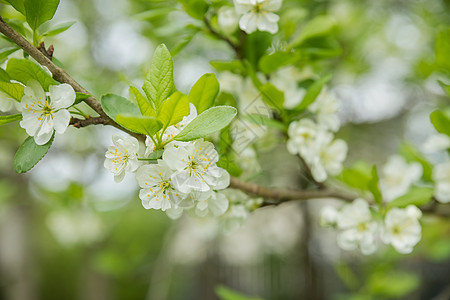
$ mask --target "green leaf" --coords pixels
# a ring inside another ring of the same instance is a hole
[[[131,115],[140,116],[139,107],[125,98],[114,94],[107,94],[102,97],[100,102],[104,111],[111,119],[116,120],[117,114],[124,114]]]
[[[320,16],[316,17],[304,26],[300,34],[294,39],[290,45],[291,49],[299,46],[309,39],[327,35],[333,30],[336,25],[336,21],[332,18],[327,16]]]
[[[316,81],[308,88],[306,93],[302,101],[295,109],[296,110],[304,110],[310,106],[316,99],[322,90],[322,89],[328,81],[332,78],[332,74],[329,74]]]
[[[29,136],[19,148],[15,155],[13,164],[15,172],[20,173],[25,173],[31,169],[43,158],[50,148],[54,138],[54,134],[51,139],[46,144],[42,145],[37,145],[35,142],[33,137]]]
[[[147,116],[151,116],[156,117],[156,113],[154,109],[145,96],[141,94],[141,93],[136,87],[132,86],[130,86],[130,90],[131,92],[134,96],[137,104],[142,115]]]
[[[241,61],[239,60],[234,60],[230,61],[210,61],[210,65],[219,71],[228,71],[239,74],[246,74],[246,71]]]
[[[74,105],[78,104],[84,100],[85,100],[90,97],[92,96],[90,94],[86,94],[78,92],[76,92],[76,98],[74,104]]]
[[[22,115],[20,114],[16,114],[12,115],[0,116],[0,126],[3,125],[13,122],[17,121],[22,120]]]
[[[439,31],[437,35],[436,42],[436,64],[440,67],[448,71],[450,71],[450,55],[449,57],[450,49],[450,26]]]
[[[191,89],[189,93],[189,102],[193,104],[196,108],[198,114],[213,106],[215,98],[216,98],[219,92],[220,86],[219,88],[219,83],[215,75],[211,73],[207,73],[202,76],[194,85]]]
[[[158,150],[152,152],[148,155],[147,159],[160,159],[162,156],[164,152],[164,150],[162,149]]]
[[[295,52],[296,53],[290,52],[276,52],[269,54],[265,55],[260,59],[259,63],[259,67],[265,74],[269,74],[274,72],[278,69],[284,66],[294,63],[300,59],[299,53]]]
[[[443,82],[444,81],[438,80],[438,82],[444,91],[447,95],[449,98],[450,96],[450,85]]]
[[[187,14],[196,19],[201,20],[204,18],[207,11],[209,7],[205,0],[178,0],[183,6]]]
[[[250,297],[243,294],[239,292],[237,292],[224,286],[220,286],[216,287],[216,293],[219,297],[222,300],[263,300],[260,298]]]
[[[375,202],[379,204],[382,204],[382,196],[379,187],[379,178],[376,166],[375,165],[372,167],[371,174],[371,178],[369,182],[368,183],[368,188],[374,197]]]
[[[5,0],[9,3],[18,11],[24,15],[27,13],[25,13],[24,0]]]
[[[10,98],[20,102],[24,95],[24,86],[18,83],[2,82],[0,82],[0,91],[4,93],[10,97]]]
[[[0,81],[3,82],[10,82],[11,79],[7,73],[4,69],[0,68]]]
[[[400,152],[403,157],[409,162],[415,161],[421,164],[422,165],[423,173],[422,178],[427,181],[432,182],[432,171],[433,169],[431,163],[416,149],[410,144],[407,143],[403,143],[400,148]]]
[[[359,189],[363,191],[367,191],[368,187],[371,177],[371,171],[370,167],[366,164],[362,162],[354,165],[351,169],[344,169],[340,176],[342,181],[351,187]]]
[[[282,123],[276,120],[272,119],[267,116],[258,114],[249,114],[244,116],[245,119],[254,124],[266,126],[280,130],[285,131],[286,131],[286,126]]]
[[[43,23],[47,21],[52,19],[56,11],[60,1],[58,0],[25,0],[24,5],[26,18],[28,23],[33,30],[35,30]]]
[[[442,111],[440,110],[434,110],[430,115],[430,120],[433,125],[438,132],[450,136],[450,117]]]
[[[67,30],[73,25],[77,22],[75,21],[69,21],[71,22],[67,22],[61,23],[51,28],[43,33],[41,34],[44,36],[54,36],[63,32]]]
[[[266,52],[266,51],[270,46],[272,42],[272,34],[265,32],[257,31],[253,33],[248,35],[247,36],[244,43],[244,55],[245,57],[255,70],[257,69],[258,63],[260,59]]]
[[[162,123],[154,117],[148,116],[138,116],[134,115],[118,114],[116,117],[115,121],[122,126],[136,133],[144,134],[153,136],[154,134],[162,128]]]
[[[179,122],[183,119],[184,116],[188,115],[190,111],[189,104],[189,97],[182,93],[177,91],[170,96],[167,100],[163,102],[158,117],[162,124],[164,129]]]
[[[16,46],[11,46],[13,47],[6,47],[1,49],[0,52],[0,62],[4,61],[9,55],[19,50],[20,48]]]
[[[48,87],[51,85],[56,85],[58,84],[45,70],[35,63],[26,59],[22,59],[10,58],[7,64],[6,71],[11,78],[12,79],[21,82],[26,85],[30,80],[35,80],[39,82],[45,91],[48,91]]]
[[[243,170],[239,167],[234,160],[232,160],[225,156],[221,156],[218,162],[217,161],[217,166],[226,170],[232,176],[238,177],[242,174]]]
[[[412,187],[406,194],[395,199],[387,204],[387,208],[398,207],[402,208],[410,205],[421,206],[426,204],[431,201],[434,193],[434,189],[429,187]]]
[[[203,112],[199,115],[180,132],[175,138],[175,140],[182,141],[189,141],[204,137],[217,131],[218,131],[226,126],[230,123],[237,113],[237,111],[234,107],[224,106],[216,106],[218,107],[213,107]]]
[[[262,95],[263,100],[272,108],[279,110],[283,110],[283,106],[285,98],[284,97],[284,92],[283,92],[278,89],[271,83],[264,83],[259,89]]]
[[[151,67],[143,86],[143,89],[155,110],[157,112],[158,112],[163,102],[175,91],[175,87],[173,79],[173,63],[171,55],[165,44],[160,44],[157,48],[154,53]]]
[[[372,273],[367,283],[367,287],[371,295],[377,295],[382,296],[381,299],[398,299],[403,298],[413,291],[418,287],[420,283],[420,279],[417,274],[414,274],[406,272],[394,271],[391,270],[387,272],[380,272]],[[376,297],[371,297],[374,298],[379,299]]]

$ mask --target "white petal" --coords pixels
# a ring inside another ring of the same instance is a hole
[[[114,181],[117,183],[121,182],[124,179],[125,175],[125,171],[120,172],[117,176],[116,174],[114,177]]]
[[[54,120],[53,118],[54,124],[54,128],[57,133],[61,134],[65,132],[69,124],[70,120],[70,115],[69,111],[65,109],[62,109],[53,114]]]
[[[256,23],[257,19],[256,15],[255,14],[250,12],[251,13],[247,13],[242,16],[239,21],[239,27],[248,34],[250,34],[255,31],[256,31],[257,25]]]
[[[32,97],[34,101],[40,101],[44,102],[46,98],[45,93],[41,85],[36,80],[32,80],[27,83],[27,84],[24,89],[24,98],[31,99]]]
[[[76,96],[75,92],[72,87],[68,84],[64,83],[64,84],[50,86],[49,88],[51,103],[52,108],[56,110],[64,108],[67,108],[73,104],[75,100]]]
[[[33,136],[34,136],[39,128],[39,124],[41,123],[38,118],[42,116],[40,114],[24,113],[23,114],[23,118],[21,122],[20,121],[20,126],[25,129],[28,135]]]

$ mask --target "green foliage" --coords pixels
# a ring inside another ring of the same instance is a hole
[[[58,84],[44,69],[35,63],[26,59],[22,59],[10,58],[7,64],[6,71],[12,80],[18,81],[26,85],[30,80],[34,80],[38,81],[45,91],[48,91],[49,86]]]
[[[19,148],[14,157],[14,161],[13,163],[15,172],[20,173],[24,173],[30,170],[43,158],[50,148],[54,138],[54,134],[51,139],[46,144],[42,145],[37,145],[35,142],[33,137],[29,136]]]
[[[246,74],[246,71],[244,66],[240,60],[223,61],[219,61],[215,60],[217,61],[210,61],[210,65],[219,71],[229,71],[233,73],[242,74]]]
[[[91,97],[91,95],[78,92],[76,92],[76,98],[74,104],[74,105],[78,104],[84,100],[85,100],[90,97]]]
[[[117,114],[115,121],[122,126],[136,133],[144,134],[153,136],[157,132],[162,128],[162,123],[154,117],[148,116],[142,116],[122,114]]]
[[[117,114],[126,114],[139,116],[140,115],[138,107],[133,103],[122,97],[114,94],[107,94],[102,97],[100,102],[104,111],[111,119],[116,120]]]
[[[291,42],[290,47],[294,48],[301,46],[305,42],[310,39],[320,37],[327,35],[334,29],[336,25],[336,21],[332,18],[328,16],[317,16],[305,25],[302,30],[300,34]]]
[[[260,298],[250,297],[243,294],[239,292],[233,290],[224,286],[220,286],[216,287],[216,293],[219,297],[222,300],[263,300]]]
[[[372,194],[376,203],[381,204],[382,202],[382,197],[381,192],[379,188],[379,178],[376,166],[373,166],[371,172],[371,178],[369,182],[368,183],[368,189]]]
[[[395,199],[387,204],[387,207],[399,207],[403,208],[409,205],[421,206],[426,204],[431,201],[434,193],[434,189],[427,187],[412,187],[407,193]]]
[[[363,162],[359,162],[349,169],[344,169],[341,174],[340,178],[343,182],[349,186],[363,191],[367,191],[369,183],[371,179],[371,171],[370,166]]]
[[[24,15],[27,13],[25,13],[24,0],[5,0],[9,3],[18,11]]]
[[[283,110],[283,105],[285,100],[284,96],[284,92],[279,90],[271,83],[264,83],[259,89],[262,95],[263,100],[272,108],[276,110]]]
[[[245,119],[254,124],[266,126],[276,129],[280,130],[285,131],[287,130],[286,126],[282,123],[276,120],[270,118],[264,115],[256,114],[248,114],[244,116]]]
[[[175,87],[173,79],[173,63],[171,55],[165,44],[161,44],[156,48],[150,70],[146,77],[143,87],[143,89],[151,103],[155,111],[158,112],[163,102],[175,91]]]
[[[41,35],[44,36],[54,36],[63,32],[64,32],[70,28],[70,27],[76,23],[75,21],[69,21],[71,22],[67,22],[61,23],[50,28],[49,29],[41,30],[39,31],[42,31]]]
[[[207,73],[202,76],[194,85],[191,89],[189,93],[189,102],[193,104],[196,108],[198,114],[213,106],[215,100],[219,92],[220,86],[219,88],[219,83],[215,75],[211,73]]]
[[[298,52],[291,52],[279,51],[273,53],[267,54],[262,57],[259,62],[259,66],[260,70],[266,74],[269,74],[284,66],[292,64],[296,62],[301,58]]]
[[[438,81],[438,82],[444,91],[447,95],[449,98],[450,96],[450,85],[447,84],[439,80]]]
[[[134,97],[137,104],[142,115],[147,116],[151,116],[156,117],[156,113],[154,109],[145,96],[141,94],[139,90],[135,87],[134,86],[130,86],[130,90]]]
[[[0,91],[4,93],[10,97],[10,98],[20,102],[24,95],[24,86],[18,83],[2,82],[0,82]]]
[[[261,57],[265,54],[267,49],[271,46],[272,35],[270,33],[257,31],[247,36],[244,45],[244,53],[245,57],[252,66],[252,67],[256,69],[259,61]]]
[[[22,115],[20,114],[15,114],[13,115],[9,115],[1,116],[0,114],[0,126],[3,125],[13,122],[17,121],[22,120]]]
[[[308,87],[307,91],[302,101],[295,109],[296,110],[304,110],[310,106],[316,99],[320,93],[327,82],[332,78],[332,74],[330,74],[323,77],[316,81]]]
[[[241,175],[243,171],[237,163],[232,159],[227,156],[222,155],[217,163],[217,166],[222,168],[226,170],[231,176],[235,176],[237,177],[241,176]]]
[[[183,6],[186,12],[187,13],[192,17],[196,19],[201,20],[203,19],[209,7],[207,2],[204,0],[178,0]]]
[[[25,0],[24,5],[26,18],[28,23],[33,30],[35,30],[42,24],[47,21],[52,19],[55,13],[60,1],[58,0]]]
[[[450,136],[450,113],[444,111],[438,110],[434,110],[430,115],[430,120],[433,125],[438,132],[441,133],[445,134]]]
[[[4,69],[0,68],[0,82],[10,82],[10,78],[11,79],[7,73]]]
[[[436,38],[436,43],[435,47],[436,51],[436,64],[441,68],[449,72],[450,72],[450,55],[449,57],[450,49],[450,26],[439,31]]]
[[[410,273],[398,271],[392,271],[387,273],[383,272],[382,274],[376,273],[372,274],[369,280],[368,284],[368,288],[372,295],[378,295],[384,297],[389,297],[393,298],[398,299],[407,295],[413,291],[418,287],[420,283],[420,279],[417,274]]]
[[[400,152],[401,154],[408,162],[415,161],[421,164],[422,165],[423,173],[422,178],[427,181],[431,182],[432,180],[432,174],[433,168],[432,166],[422,154],[410,144],[406,143],[403,143],[400,148]]]
[[[0,52],[0,62],[4,61],[9,55],[19,50],[20,48],[16,46],[11,46],[13,47],[6,47],[1,49]]]
[[[217,106],[209,109],[203,112],[199,115],[184,128],[175,138],[175,140],[182,141],[189,141],[204,137],[217,131],[218,131],[226,126],[230,123],[237,113],[237,111],[234,107],[226,106]]]
[[[183,119],[183,117],[189,114],[189,97],[182,93],[177,91],[170,96],[167,100],[163,102],[160,110],[158,116],[158,120],[163,124],[163,128],[166,128],[179,122]]]

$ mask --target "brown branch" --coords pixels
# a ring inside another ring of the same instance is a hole
[[[84,119],[80,119],[72,117],[69,124],[72,125],[77,128],[85,127],[91,125],[97,125],[101,124],[104,125],[105,123],[105,119],[101,117],[92,117]]]
[[[0,15],[0,32],[2,33],[20,47],[40,64],[48,68],[52,74],[54,79],[62,83],[66,83],[72,86],[75,91],[85,94],[91,94],[71,77],[61,68],[56,65],[43,53],[39,49],[35,47],[5,22]],[[104,119],[104,124],[113,126],[137,138],[142,141],[146,139],[144,135],[134,133],[121,126],[107,116],[103,110],[99,101],[95,97],[91,96],[83,100],[85,102]]]

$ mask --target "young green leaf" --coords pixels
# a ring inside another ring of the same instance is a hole
[[[191,89],[189,93],[189,102],[193,104],[197,108],[197,113],[201,113],[207,109],[213,106],[215,98],[216,98],[219,92],[219,83],[214,74],[208,73],[202,76],[194,85]]]
[[[400,152],[403,157],[409,162],[414,161],[418,162],[422,165],[423,171],[423,173],[422,178],[427,181],[432,182],[432,174],[433,168],[431,163],[412,145],[407,143],[403,143],[400,148]]]
[[[147,116],[151,116],[156,117],[156,113],[154,109],[145,96],[141,94],[139,90],[135,87],[134,86],[130,86],[130,91],[134,96],[137,104],[142,115]]]
[[[231,61],[210,61],[210,65],[219,71],[229,71],[235,73],[242,74],[246,74],[246,71],[241,61],[239,60],[233,60]]]
[[[20,102],[24,95],[24,86],[18,83],[2,82],[0,82],[0,91],[4,93],[10,97],[10,98]]]
[[[56,85],[58,84],[45,70],[35,63],[26,59],[22,59],[10,58],[7,64],[6,71],[11,78],[12,79],[21,82],[26,85],[30,80],[35,80],[39,82],[46,92],[48,88],[51,85]]]
[[[218,286],[216,289],[216,293],[219,297],[222,300],[262,300],[261,298],[251,297],[248,296],[241,293],[228,288],[229,287],[222,286]]]
[[[173,61],[170,52],[164,44],[162,44],[157,47],[153,56],[152,64],[143,86],[143,89],[154,108],[158,112],[163,102],[175,91],[175,87],[173,79]]]
[[[0,81],[3,82],[10,82],[11,79],[7,73],[4,69],[0,68]]]
[[[35,30],[43,23],[47,21],[52,19],[54,15],[59,4],[60,0],[25,0],[24,5],[26,18],[28,23],[33,30]]]
[[[144,134],[153,136],[154,134],[162,128],[162,123],[154,117],[148,116],[141,116],[122,114],[117,114],[115,121],[122,126],[136,133]]]
[[[19,50],[20,48],[16,46],[11,46],[13,47],[6,47],[1,49],[0,52],[0,62],[4,61],[9,55]]]
[[[429,187],[412,187],[406,194],[399,197],[388,203],[387,207],[390,208],[394,207],[398,207],[402,208],[410,205],[421,206],[427,204],[432,198],[434,193],[434,189]]]
[[[320,79],[316,81],[308,88],[306,93],[301,103],[297,106],[295,110],[304,110],[310,106],[316,99],[327,82],[331,79],[332,75],[331,74],[326,76],[325,76]]]
[[[125,114],[139,116],[141,115],[137,106],[125,98],[114,94],[107,94],[102,97],[100,102],[104,111],[111,119],[115,120],[118,114]]]
[[[328,16],[318,16],[312,20],[304,26],[301,32],[293,41],[290,45],[290,48],[294,48],[299,46],[309,39],[318,37],[326,35],[332,31],[336,25],[336,21]]]
[[[433,125],[438,132],[441,133],[445,134],[450,136],[450,117],[442,111],[438,110],[434,110],[430,115],[430,120]]]
[[[12,115],[0,116],[0,126],[3,125],[16,121],[22,120],[22,115],[20,114],[16,114]]]
[[[450,69],[450,59],[449,55],[450,51],[450,27],[448,27],[440,30],[437,35],[436,39],[435,52],[436,60],[436,64],[440,67],[447,70],[448,72]]]
[[[193,18],[200,20],[204,18],[209,6],[208,5],[205,0],[178,0],[183,6],[187,14]]]
[[[213,107],[203,112],[199,115],[180,132],[175,138],[175,140],[182,141],[189,141],[204,137],[217,131],[218,131],[226,126],[230,123],[237,113],[237,111],[234,107],[224,106],[216,106],[218,107]]]
[[[299,53],[295,52],[296,53],[288,52],[275,52],[273,53],[264,55],[259,62],[259,67],[264,74],[269,74],[284,66],[294,63],[300,59]]]
[[[368,188],[374,197],[374,199],[377,204],[381,204],[382,202],[382,197],[381,192],[379,188],[379,178],[376,166],[373,166],[371,172],[371,176],[372,176],[369,182],[368,183]]]
[[[285,100],[284,96],[284,92],[278,89],[271,83],[264,83],[259,89],[262,95],[263,100],[272,108],[280,110],[283,110],[283,105]]]
[[[90,97],[91,97],[91,95],[78,92],[76,92],[76,98],[74,104],[75,105],[80,103],[84,100]]]
[[[182,93],[177,91],[170,96],[166,101],[164,101],[159,112],[158,116],[158,120],[160,120],[163,125],[163,128],[166,128],[179,122],[183,119],[184,116],[188,115],[190,111],[189,104],[189,97]]]
[[[341,180],[349,186],[363,191],[367,191],[370,180],[369,174],[368,174],[362,170],[355,168],[351,168],[353,169],[344,169],[341,174]]]
[[[69,21],[71,22],[65,22],[57,25],[42,33],[43,36],[54,36],[63,32],[67,30],[73,25],[77,22],[73,21]],[[43,27],[45,25],[44,23]]]
[[[5,0],[10,4],[18,11],[24,15],[27,13],[25,13],[24,0]]]
[[[19,148],[15,155],[13,163],[15,172],[20,173],[25,173],[31,169],[43,158],[50,148],[54,139],[54,134],[51,139],[47,143],[43,145],[37,145],[35,142],[33,137],[29,136]]]
[[[438,80],[438,82],[439,84],[447,95],[449,98],[450,96],[450,85],[443,82],[444,81]]]

